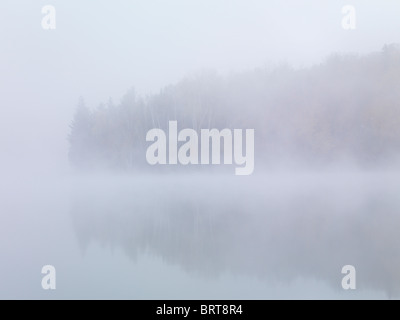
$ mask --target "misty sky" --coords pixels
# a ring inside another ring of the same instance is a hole
[[[0,4],[0,144],[2,160],[13,164],[39,161],[45,165],[66,167],[68,125],[71,120],[79,95],[83,95],[89,107],[94,107],[112,97],[116,103],[129,87],[134,86],[139,94],[155,93],[164,86],[176,82],[186,75],[204,69],[214,69],[222,73],[249,69],[260,66],[287,63],[297,66],[304,66],[316,63],[333,52],[358,52],[362,53],[380,50],[385,43],[399,42],[400,19],[400,2],[396,0],[376,1],[317,1],[213,0],[191,1],[178,0],[114,1],[62,1],[2,0]],[[341,7],[347,4],[353,4],[357,11],[357,30],[346,31],[341,28]],[[57,11],[57,30],[46,31],[41,28],[41,8],[48,4],[54,5]]]

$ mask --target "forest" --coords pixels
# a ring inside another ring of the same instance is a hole
[[[143,97],[137,94],[134,89],[129,90],[117,105],[110,101],[93,108],[85,105],[84,99],[80,98],[72,123],[69,138],[69,161],[74,168],[85,171],[98,170],[125,171],[150,170],[154,168],[146,162],[146,133],[153,128],[167,130],[169,121],[177,121],[180,128],[191,128],[198,131],[202,129],[255,129],[255,160],[257,168],[271,168],[288,165],[314,167],[348,163],[363,168],[399,167],[400,157],[400,45],[385,45],[381,51],[363,55],[357,54],[332,54],[321,63],[309,67],[295,68],[285,64],[223,75],[213,72],[202,72],[187,77],[175,84],[164,87],[160,92]]]

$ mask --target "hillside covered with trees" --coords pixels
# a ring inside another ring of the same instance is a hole
[[[146,133],[152,128],[160,128],[168,133],[168,120],[178,120],[178,130],[189,128],[197,130],[208,128],[255,129],[255,148],[256,168],[268,167],[287,162],[311,166],[332,164],[349,161],[362,167],[369,167],[400,164],[400,48],[396,45],[386,45],[381,51],[367,55],[332,55],[322,63],[308,68],[296,69],[286,66],[259,69],[223,76],[209,72],[186,78],[176,84],[165,87],[159,93],[144,97],[139,96],[131,89],[116,106],[111,101],[94,109],[87,107],[81,98],[71,125],[69,158],[73,166],[80,169],[140,170],[153,167],[147,164],[145,156],[147,147],[152,143],[146,141]]]

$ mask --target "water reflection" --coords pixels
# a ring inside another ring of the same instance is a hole
[[[241,178],[208,176],[144,176],[125,178],[108,178],[82,179],[76,182],[72,196],[71,211],[75,230],[83,251],[91,241],[110,247],[121,247],[131,259],[139,259],[141,253],[150,253],[162,258],[167,264],[177,264],[188,272],[212,277],[228,272],[254,276],[278,283],[286,283],[299,277],[322,280],[341,290],[341,267],[348,264],[355,265],[357,272],[357,289],[383,290],[389,297],[398,296],[400,285],[400,223],[398,190],[400,186],[398,177],[387,174],[306,174],[302,175],[270,175]]]

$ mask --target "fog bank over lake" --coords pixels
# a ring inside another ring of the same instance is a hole
[[[49,298],[218,298],[253,299],[276,298],[397,298],[400,286],[398,274],[399,262],[398,246],[399,242],[399,175],[392,173],[331,172],[327,173],[268,174],[246,177],[223,175],[143,175],[120,177],[104,175],[40,181],[29,180],[11,185],[5,190],[8,196],[1,209],[11,213],[1,227],[1,251],[7,266],[0,280],[10,290],[2,293],[1,297]],[[42,291],[40,268],[46,264],[53,264],[57,270],[57,290],[50,292]],[[348,264],[355,265],[357,272],[357,290],[344,291],[341,287],[341,268]],[[14,197],[18,188],[20,198]]]

